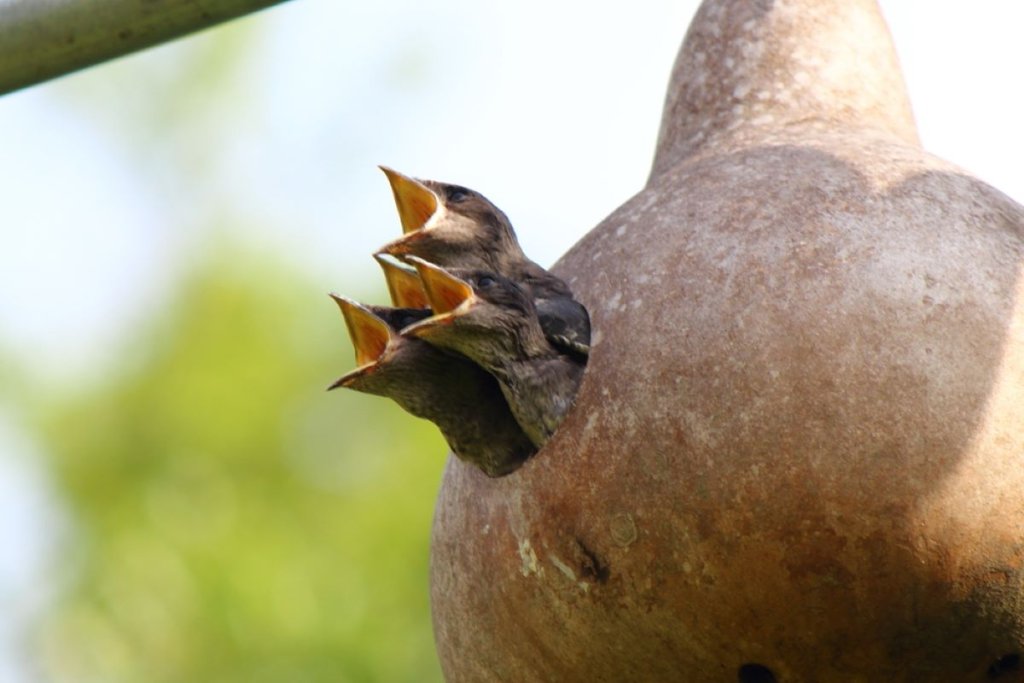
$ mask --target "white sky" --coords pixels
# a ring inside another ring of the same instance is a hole
[[[263,226],[253,239],[276,247],[324,283],[320,290],[358,291],[361,275],[377,272],[367,255],[398,230],[389,189],[376,164],[383,163],[414,175],[458,182],[483,191],[510,214],[526,251],[543,264],[551,263],[598,221],[642,186],[649,168],[667,77],[678,46],[697,4],[694,0],[634,0],[630,3],[542,0],[490,4],[464,0],[392,0],[386,3],[296,0],[246,20],[260,26],[263,44],[239,83],[211,105],[227,134],[216,154],[201,159],[213,183],[201,189],[172,183],[161,163],[173,163],[173,154],[140,160],[94,113],[74,107],[67,93],[106,86],[111,110],[131,119],[132,93],[117,94],[111,83],[142,63],[157,73],[192,48],[185,41],[0,99],[0,348],[11,348],[46,382],[66,381],[100,367],[127,330],[165,292],[173,274],[207,229],[200,214],[216,200]],[[1024,199],[1021,69],[1023,4],[996,1],[884,0],[926,149],[966,168],[1018,200]],[[31,443],[0,429],[0,520],[32,521],[44,512],[43,480],[30,461]],[[0,614],[33,601],[25,595],[43,546],[22,526],[0,525]],[[32,680],[14,657],[10,624],[0,619],[0,681]]]

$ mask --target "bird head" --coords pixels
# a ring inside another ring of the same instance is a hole
[[[465,268],[485,268],[502,271],[507,262],[525,259],[507,216],[491,202],[476,191],[457,185],[428,180],[418,180],[381,166],[391,185],[403,230],[403,236],[383,246],[380,251],[404,260],[414,256],[448,267]]]
[[[403,335],[421,338],[443,347],[462,353],[476,360],[493,357],[497,354],[520,355],[523,345],[534,342],[546,345],[534,306],[528,295],[512,280],[488,271],[465,269],[449,270],[412,256],[409,260],[417,267],[434,315],[403,330]]]

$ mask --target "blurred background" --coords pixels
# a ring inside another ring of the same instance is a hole
[[[382,399],[323,389],[354,364],[343,321],[325,292],[333,290],[376,303],[386,298],[371,251],[400,232],[380,162],[416,176],[455,181],[483,191],[511,216],[527,253],[546,266],[643,184],[651,161],[666,79],[696,1],[639,0],[629,3],[524,0],[516,3],[295,0],[247,19],[0,99],[0,682],[440,681],[430,630],[427,575],[430,521],[446,448],[435,430]],[[882,0],[901,56],[925,146],[1019,199],[1024,198],[1020,27],[1024,9],[1015,3]]]

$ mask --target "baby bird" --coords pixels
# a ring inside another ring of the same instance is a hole
[[[533,301],[541,326],[549,340],[564,350],[586,356],[589,351],[590,323],[586,309],[575,300],[567,284],[528,258],[521,249],[511,224],[505,213],[479,193],[461,186],[427,180],[417,180],[382,166],[392,188],[404,235],[382,247],[381,252],[407,260],[417,257],[447,269],[466,269],[486,271],[508,278],[520,286]]]
[[[515,420],[496,380],[466,358],[446,353],[418,339],[399,336],[398,331],[431,315],[425,292],[416,273],[380,259],[396,308],[362,305],[340,296],[331,295],[341,309],[355,349],[357,368],[338,379],[328,389],[342,387],[390,398],[409,413],[434,422],[457,457],[477,467],[490,477],[504,476],[516,469],[537,450]]]
[[[483,270],[458,269],[453,272],[413,257],[432,307],[434,315],[403,330],[403,336],[422,339],[439,348],[462,354],[486,370],[497,379],[513,415],[534,445],[540,448],[554,432],[571,406],[582,377],[584,366],[580,360],[560,351],[548,341],[540,324],[533,301],[520,286],[507,277]]]

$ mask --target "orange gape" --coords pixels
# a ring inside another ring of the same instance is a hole
[[[438,315],[451,312],[464,302],[473,296],[473,289],[469,284],[440,268],[419,259],[411,259],[415,263],[432,309]]]
[[[332,296],[341,308],[354,346],[357,367],[362,367],[376,362],[384,352],[391,337],[391,333],[387,325],[360,307],[352,304],[339,297]]]
[[[408,234],[422,228],[438,208],[437,199],[433,192],[418,181],[381,165],[381,170],[385,173],[391,185],[397,208],[399,212],[403,233]]]

